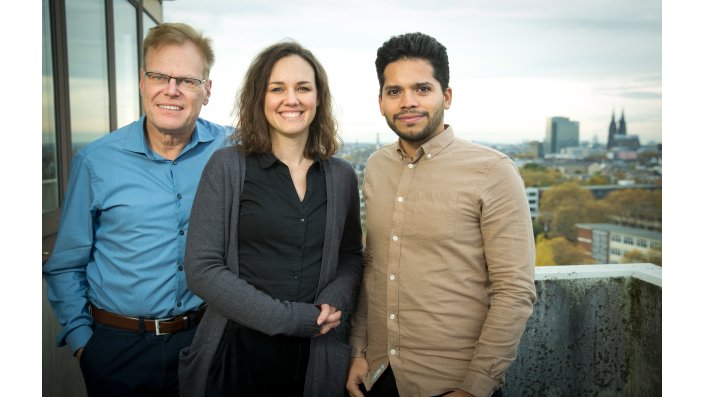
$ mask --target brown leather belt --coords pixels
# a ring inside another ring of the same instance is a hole
[[[204,306],[196,311],[187,312],[177,316],[163,319],[143,319],[144,326],[143,330],[149,332],[154,332],[158,335],[167,334],[172,334],[189,328],[197,324],[201,319],[205,313],[206,307]],[[140,319],[133,317],[127,317],[119,315],[103,310],[91,305],[90,311],[95,321],[102,324],[117,328],[136,331],[140,331]]]

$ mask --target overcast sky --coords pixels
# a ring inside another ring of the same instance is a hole
[[[453,89],[453,103],[445,118],[462,137],[484,142],[514,143],[545,138],[546,117],[563,116],[580,122],[580,139],[606,142],[608,125],[613,111],[619,116],[624,108],[628,134],[639,134],[642,143],[661,140],[661,2],[657,0],[582,0],[574,1],[540,0],[526,1],[468,0],[408,1],[368,0],[345,1],[178,0],[163,2],[165,22],[187,22],[214,39],[216,62],[212,72],[213,97],[201,116],[222,123],[230,123],[235,94],[252,59],[262,48],[285,38],[293,38],[312,51],[328,72],[343,139],[348,142],[374,142],[378,132],[383,143],[396,139],[379,113],[377,102],[378,85],[374,65],[377,48],[391,36],[416,30],[432,35],[447,47],[450,61],[450,85]]]

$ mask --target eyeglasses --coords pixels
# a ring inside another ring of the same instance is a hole
[[[190,90],[196,90],[207,81],[194,78],[178,77],[171,76],[155,72],[144,71],[144,74],[149,82],[157,86],[163,86],[168,85],[171,79],[176,79],[176,85],[180,88]]]

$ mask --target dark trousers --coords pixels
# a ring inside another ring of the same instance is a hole
[[[159,336],[154,333],[124,330],[95,323],[94,333],[82,352],[80,365],[89,397],[178,397],[178,377],[179,351],[191,344],[196,327],[173,334]]]
[[[240,326],[230,321],[223,336],[209,373],[206,393],[207,397],[234,396],[261,397],[274,397],[285,396],[290,397],[303,396],[311,339],[280,335],[270,336],[255,330]]]
[[[399,397],[399,393],[396,385],[396,381],[390,365],[387,368],[380,377],[374,384],[371,390],[368,392],[362,384],[359,385],[365,397]],[[501,389],[497,389],[490,397],[502,397]],[[450,393],[450,391],[434,397],[440,397]]]

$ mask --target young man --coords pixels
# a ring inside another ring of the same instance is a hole
[[[378,48],[376,66],[380,86],[379,107],[388,125],[399,137],[399,142],[382,147],[371,156],[367,164],[363,192],[367,214],[367,238],[363,281],[357,311],[354,315],[351,340],[353,351],[347,386],[351,396],[500,396],[505,371],[514,360],[518,344],[535,301],[534,272],[535,249],[530,215],[523,182],[515,165],[506,155],[484,146],[456,138],[452,128],[444,123],[444,111],[450,108],[452,97],[446,48],[431,37],[418,32],[393,37]]]
[[[191,207],[203,167],[214,151],[224,146],[229,130],[199,118],[201,108],[208,103],[212,82],[208,77],[214,60],[211,40],[187,25],[165,23],[152,28],[144,41],[143,67],[140,73],[140,89],[144,114],[140,119],[105,136],[89,145],[74,157],[59,231],[53,253],[43,268],[51,304],[63,329],[58,336],[58,346],[67,344],[79,361],[89,396],[178,396],[178,351],[190,344],[197,324],[204,312],[203,301],[188,290],[182,266]]]

